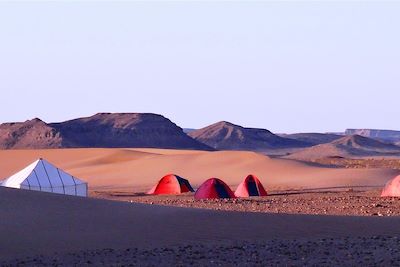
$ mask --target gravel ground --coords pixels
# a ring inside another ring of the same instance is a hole
[[[379,196],[381,190],[372,190],[370,191],[323,192],[283,193],[272,193],[268,196],[264,197],[258,197],[231,199],[226,199],[194,200],[193,194],[186,194],[175,196],[149,196],[140,194],[109,192],[100,192],[92,193],[93,197],[124,201],[173,206],[235,211],[256,212],[302,214],[333,215],[381,216],[400,216],[400,198],[383,198]]]
[[[231,266],[235,265],[240,266],[362,266],[400,266],[400,237],[374,236],[376,237],[326,239],[312,240],[271,240],[261,243],[253,244],[244,242],[240,243],[220,245],[194,245],[146,250],[133,248],[120,250],[108,249],[89,251],[84,251],[62,255],[44,256],[31,257],[2,263],[2,266]]]
[[[222,240],[206,244],[195,244],[147,249],[142,248],[110,249],[82,251],[66,254],[40,255],[33,257],[26,257],[4,262],[0,261],[0,266],[235,266],[383,266],[400,266],[400,236],[366,236],[360,237],[313,239],[272,239],[261,242],[242,242],[228,243]],[[92,192],[91,196],[122,201],[174,206],[236,211],[280,213],[379,216],[400,216],[400,199],[394,198],[380,198],[378,190],[367,191],[330,192],[272,193],[266,197],[259,197],[242,199],[205,200],[195,201],[192,194],[187,194],[176,196],[148,196],[141,194],[114,192]]]

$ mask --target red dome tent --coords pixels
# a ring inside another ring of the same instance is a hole
[[[265,196],[268,194],[267,193],[259,179],[254,175],[248,175],[244,180],[237,188],[235,192],[235,196],[238,197],[261,196]]]
[[[163,194],[179,194],[187,192],[194,192],[194,191],[188,180],[185,179],[177,175],[173,174],[168,174],[160,179],[159,182],[146,194],[152,194],[156,195]]]
[[[381,197],[400,197],[400,175],[387,182],[383,190],[382,189]]]
[[[235,196],[231,189],[230,189],[228,185],[221,180],[217,178],[211,178],[207,180],[197,189],[197,190],[194,196],[196,200],[197,199],[206,199],[225,198],[235,198]]]

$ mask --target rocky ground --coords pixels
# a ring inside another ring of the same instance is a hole
[[[381,190],[359,191],[350,191],[324,192],[300,192],[282,193],[272,192],[269,196],[263,197],[240,198],[234,199],[226,199],[194,200],[193,194],[187,194],[176,196],[151,196],[140,194],[109,192],[103,192],[91,193],[94,197],[133,202],[137,202],[150,204],[163,205],[221,210],[256,212],[303,214],[334,215],[380,216],[400,216],[400,198],[383,198],[379,196]]]
[[[151,248],[138,248],[132,247],[121,249],[110,248],[98,250],[77,251],[73,253],[45,254],[27,257],[22,257],[8,261],[0,261],[0,266],[175,266],[348,266],[400,266],[400,236],[372,236],[367,232],[361,237],[338,237],[319,239],[309,237],[294,239],[268,239],[261,242],[235,242],[223,240],[216,240],[207,243],[199,241],[179,246],[160,247],[156,245]],[[90,192],[93,197],[124,201],[146,203],[156,205],[165,205],[222,210],[257,212],[335,215],[390,216],[398,216],[400,212],[400,199],[394,198],[380,198],[380,190],[352,191],[324,192],[271,192],[270,196],[238,199],[212,200],[194,200],[193,194],[185,194],[177,196],[150,196],[125,192]]]
[[[312,162],[327,166],[332,166],[344,168],[351,168],[361,169],[376,168],[393,169],[400,170],[400,159],[396,158],[375,158],[355,159],[339,157],[329,157],[327,158],[322,158],[309,161]]]
[[[257,266],[400,266],[400,237],[373,236],[375,237],[322,239],[314,240],[271,240],[260,243],[241,243],[218,245],[189,245],[176,247],[160,248],[148,250],[132,248],[118,250],[108,249],[89,251],[84,251],[62,255],[28,257],[8,262],[0,262],[1,266],[136,266]]]

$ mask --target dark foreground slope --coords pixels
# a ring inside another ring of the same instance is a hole
[[[0,230],[2,234],[0,241],[0,257],[3,261],[41,254],[40,260],[58,253],[57,258],[80,255],[76,260],[89,259],[97,259],[95,250],[104,256],[115,253],[121,253],[119,260],[129,259],[129,255],[142,251],[148,256],[141,259],[143,264],[147,264],[158,257],[170,253],[180,246],[211,246],[210,252],[217,247],[232,246],[246,242],[253,244],[263,242],[269,246],[273,246],[274,242],[279,242],[285,246],[300,240],[308,246],[317,248],[317,239],[326,238],[364,237],[368,237],[384,235],[400,235],[400,218],[325,216],[270,214],[214,211],[201,209],[181,208],[107,201],[12,189],[0,188],[0,216],[7,219],[0,220]],[[176,251],[176,255],[186,259],[189,248]],[[160,253],[155,249],[169,247]],[[207,250],[201,255],[207,255]],[[245,246],[240,249],[247,250]]]

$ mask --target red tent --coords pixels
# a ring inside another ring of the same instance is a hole
[[[188,180],[185,179],[177,175],[173,174],[168,174],[160,179],[159,182],[146,194],[152,194],[156,195],[161,194],[179,194],[187,192],[194,192],[194,191]]]
[[[235,196],[231,189],[230,189],[228,185],[221,180],[217,178],[211,178],[207,180],[197,189],[197,190],[194,196],[196,200],[197,199],[206,199],[225,198],[235,198]]]
[[[267,193],[259,179],[254,175],[249,174],[244,180],[237,188],[235,192],[235,196],[238,197],[261,196],[265,196],[268,194]]]
[[[381,197],[400,197],[400,175],[387,182],[383,190],[382,189]]]

